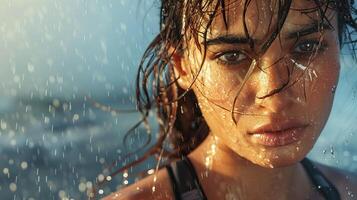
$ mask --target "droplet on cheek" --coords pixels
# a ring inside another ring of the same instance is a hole
[[[296,151],[299,152],[300,151],[300,147],[296,147]]]
[[[331,89],[331,92],[334,94],[336,91],[336,87],[337,89],[336,85],[333,85]]]
[[[293,59],[289,59],[294,63],[295,66],[304,71],[307,67],[302,64],[301,64],[297,62]]]

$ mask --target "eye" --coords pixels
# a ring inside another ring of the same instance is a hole
[[[233,65],[238,64],[247,58],[247,55],[239,51],[227,51],[229,52],[224,52],[219,54],[216,58],[217,58],[218,62],[227,65]]]
[[[294,51],[298,53],[313,53],[313,51],[319,50],[323,50],[323,45],[318,41],[312,40],[310,41],[305,41],[301,43],[300,43],[295,47]]]

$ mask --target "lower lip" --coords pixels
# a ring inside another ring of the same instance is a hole
[[[254,143],[260,144],[265,146],[274,147],[283,146],[291,144],[299,140],[302,136],[302,130],[306,127],[300,127],[298,128],[294,128],[281,131],[274,132],[258,133],[253,133],[251,136]]]

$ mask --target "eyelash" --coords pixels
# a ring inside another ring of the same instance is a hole
[[[295,54],[306,55],[310,55],[315,52],[321,52],[325,50],[326,46],[326,45],[323,41],[315,40],[305,40],[305,41],[298,43],[294,47],[294,52]],[[312,44],[312,47],[310,47],[310,50],[304,51],[299,51],[301,52],[295,51],[300,45],[308,45]]]
[[[299,56],[303,57],[305,56],[309,56],[315,52],[316,51],[317,53],[321,52],[325,50],[327,45],[325,43],[318,40],[304,40],[306,41],[299,42],[294,46],[293,51],[293,55],[295,56]],[[245,60],[250,58],[247,53],[244,52],[240,50],[230,50],[228,51],[224,51],[220,53],[218,53],[215,57],[217,63],[220,64],[228,66],[236,65],[240,64]],[[238,58],[242,56],[244,57],[236,61],[228,61],[226,57],[225,60],[223,57],[228,55],[237,56],[238,56]],[[311,47],[307,47],[305,48],[310,48],[308,50],[304,50],[300,48],[304,48],[302,45],[312,45]],[[301,49],[297,50],[297,48]]]
[[[222,52],[216,55],[215,58],[217,61],[217,63],[225,65],[236,65],[240,64],[243,60],[249,58],[249,56],[245,53],[243,51],[237,50],[230,50],[228,51]],[[238,56],[238,59],[241,55],[242,56],[244,57],[239,59],[241,60],[235,61],[229,61],[226,59],[222,59],[224,55],[225,57],[226,55],[230,55],[234,56],[234,55]]]

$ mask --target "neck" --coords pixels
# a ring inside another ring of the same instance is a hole
[[[259,166],[243,158],[220,142],[214,137],[209,135],[202,144],[189,155],[190,158],[194,164],[198,174],[202,179],[201,183],[207,192],[212,194],[207,194],[208,196],[221,194],[230,195],[244,199],[266,199],[268,194],[270,199],[288,199],[288,197],[300,194],[308,194],[305,192],[311,192],[310,182],[302,166],[298,163],[290,166],[272,169]],[[217,183],[220,185],[217,191],[217,185],[211,183]]]

